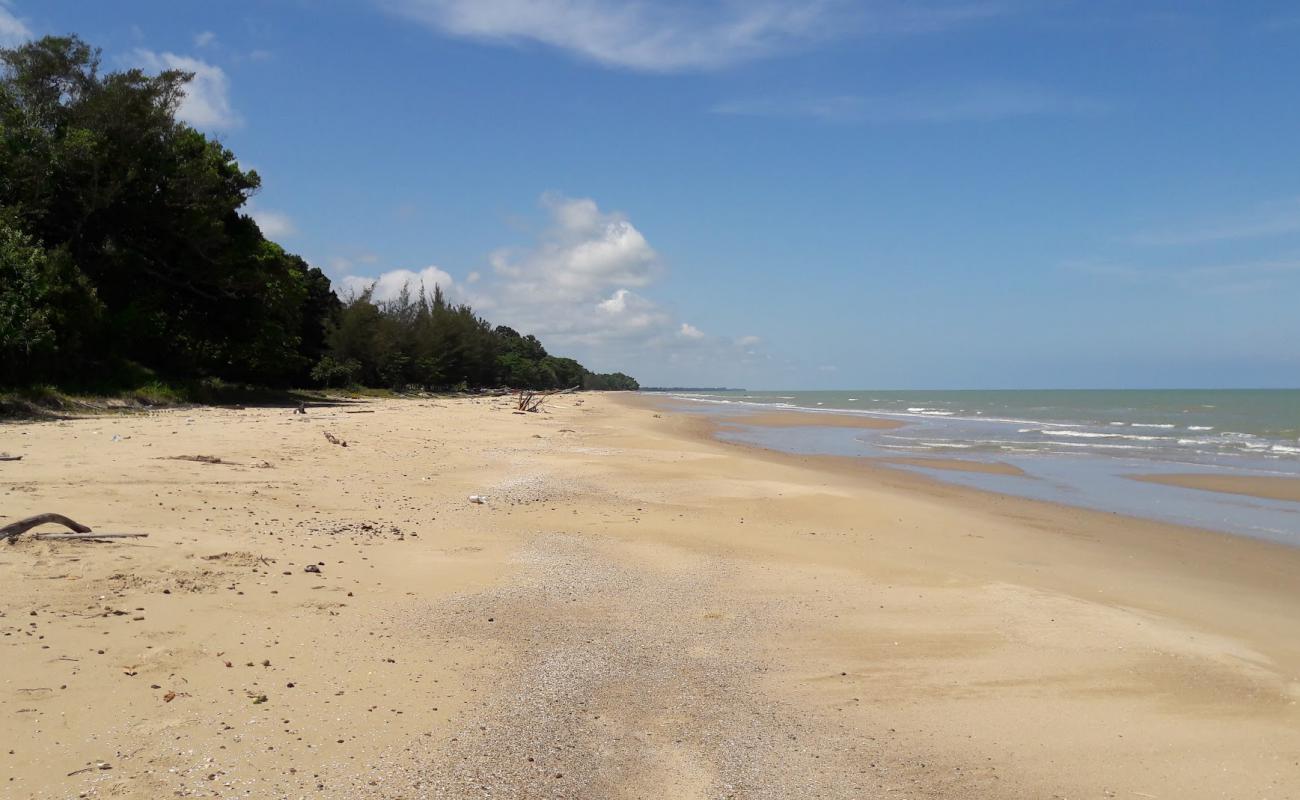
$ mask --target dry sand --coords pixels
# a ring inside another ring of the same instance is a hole
[[[1153,474],[1129,476],[1135,480],[1199,490],[1242,495],[1266,499],[1272,499],[1300,503],[1300,479],[1289,477],[1249,476],[1200,474]]]
[[[1298,797],[1300,767],[1300,552],[1263,543],[968,491],[850,460],[788,457],[710,440],[698,419],[647,408],[640,401],[599,395],[553,399],[546,414],[512,415],[508,400],[371,401],[362,415],[334,409],[208,409],[0,427],[0,449],[26,458],[0,464],[0,521],[55,510],[103,530],[150,532],[148,540],[0,544],[0,797],[691,798]],[[177,455],[217,455],[221,464],[168,460]]]

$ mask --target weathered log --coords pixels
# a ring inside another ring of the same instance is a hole
[[[19,520],[4,526],[0,528],[0,537],[12,542],[16,538],[32,528],[49,523],[55,523],[60,524],[78,533],[90,533],[92,529],[65,516],[55,513],[45,513]]]
[[[21,455],[14,456],[7,453],[0,453],[0,461],[18,461],[22,460],[23,456]]]

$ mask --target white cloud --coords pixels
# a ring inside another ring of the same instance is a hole
[[[213,45],[217,39],[217,33],[210,31],[204,31],[195,35],[194,42],[197,47],[203,48]]]
[[[273,240],[283,237],[291,236],[297,233],[297,229],[291,218],[285,213],[268,209],[250,208],[248,213],[258,225],[265,237]]]
[[[238,127],[243,122],[232,107],[229,95],[229,79],[221,68],[198,59],[166,52],[160,53],[144,49],[138,49],[134,51],[135,61],[145,70],[156,72],[167,70],[178,70],[193,73],[194,77],[187,85],[177,113],[178,118],[198,128],[218,130]]]
[[[640,231],[623,214],[602,212],[591,199],[574,199],[552,194],[543,195],[542,204],[551,216],[551,223],[534,248],[525,251],[501,250],[493,254],[490,260],[495,272],[508,278],[514,294],[537,300],[570,301],[590,299],[613,288],[646,286],[660,271],[659,257]]]
[[[736,345],[745,348],[754,347],[762,343],[761,338],[755,335],[746,335],[735,340]]]
[[[846,95],[800,96],[729,101],[714,106],[711,110],[715,114],[762,117],[805,117],[831,122],[885,124],[910,124],[990,121],[1031,116],[1084,116],[1105,113],[1105,104],[1087,98],[1069,97],[1030,87],[1000,86],[977,86],[939,92],[921,92],[876,96]]]
[[[678,332],[684,338],[696,340],[702,339],[706,336],[702,331],[686,322],[682,322]]]
[[[612,0],[379,0],[389,10],[425,24],[444,34],[486,41],[539,43],[604,65],[653,72],[715,69],[784,52],[855,31],[876,35],[918,33],[940,30],[1001,12],[999,3],[970,0],[871,0],[865,3],[848,0],[675,0],[653,3]]]
[[[23,21],[14,15],[9,9],[7,3],[0,0],[0,46],[9,47],[16,46],[32,38],[32,32]]]
[[[444,270],[431,265],[417,272],[405,269],[392,270],[373,277],[350,275],[345,276],[335,281],[336,293],[345,298],[360,293],[373,286],[374,290],[372,297],[377,301],[385,301],[394,299],[399,296],[404,287],[408,287],[413,295],[418,293],[422,287],[431,296],[436,285],[449,295],[456,289],[452,276]]]

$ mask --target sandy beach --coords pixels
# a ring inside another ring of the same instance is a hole
[[[146,539],[58,542],[24,536],[0,546],[1,782],[4,797],[645,798],[1300,798],[1300,549],[963,489],[863,460],[790,456],[713,440],[708,423],[640,397],[590,394],[551,398],[542,414],[513,414],[510,398],[358,401],[329,407],[193,409],[0,426],[0,449],[24,459],[0,463],[0,525],[37,512],[61,512],[100,531],[149,533]]]

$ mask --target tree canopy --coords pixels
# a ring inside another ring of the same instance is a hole
[[[174,379],[212,378],[263,385],[476,386],[634,388],[636,382],[622,375],[594,376],[574,360],[550,356],[535,337],[488,323],[467,306],[448,303],[439,287],[410,287],[394,300],[376,302],[368,290],[342,303],[322,272],[265,237],[245,207],[261,183],[256,171],[242,169],[231,151],[175,118],[190,74],[172,69],[150,77],[139,69],[101,73],[99,52],[75,36],[49,37],[0,51],[0,364],[0,384],[15,385],[44,381],[71,385],[139,368]]]

